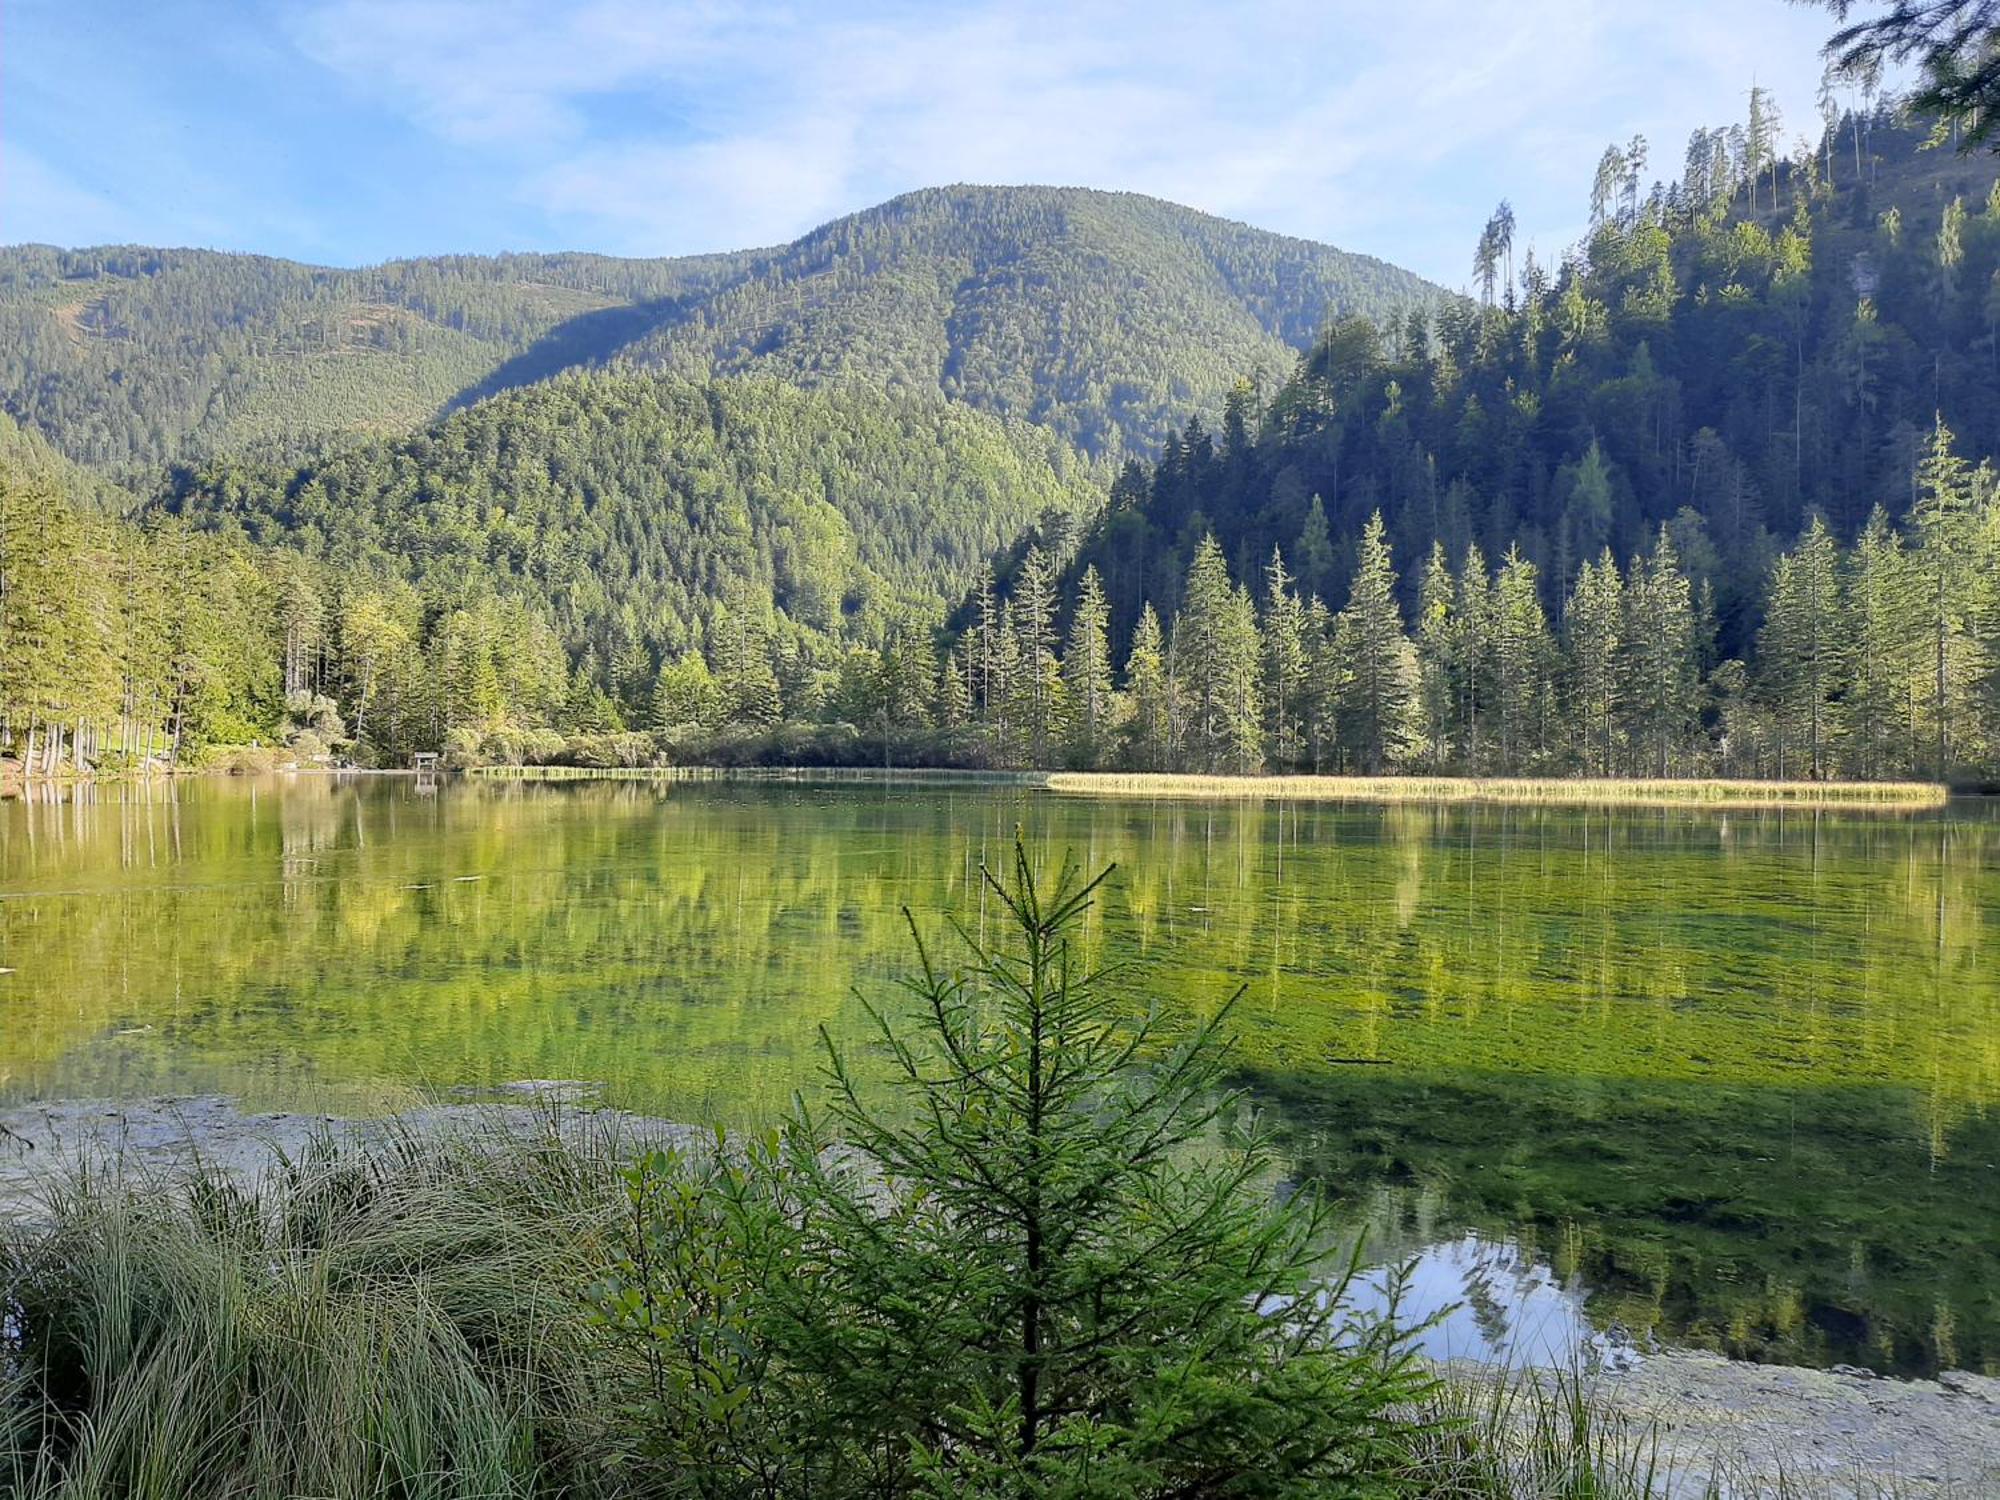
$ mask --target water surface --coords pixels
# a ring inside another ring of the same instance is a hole
[[[909,961],[904,905],[927,930],[994,920],[977,872],[1022,830],[1036,848],[1120,867],[1084,938],[1098,956],[1121,961],[1134,1009],[1153,1001],[1175,1025],[1210,1013],[1240,989],[1241,1081],[1283,1133],[1293,1173],[1336,1190],[1385,1253],[1426,1250],[1425,1273],[1466,1306],[1457,1326],[1500,1347],[1571,1317],[1765,1358],[1909,1370],[2000,1367],[2000,827],[1984,803],[1913,817],[1847,812],[1090,801],[1009,788],[586,784],[535,786],[303,778],[101,790],[63,804],[0,803],[0,969],[0,1098],[222,1090],[271,1108],[375,1108],[408,1095],[537,1078],[601,1079],[614,1102],[679,1118],[764,1122],[816,1079],[819,1030],[859,1047],[866,1025],[853,988],[883,998]]]

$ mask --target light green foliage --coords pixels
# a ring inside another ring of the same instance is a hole
[[[1150,198],[1070,189],[963,187],[916,193],[830,224],[778,250],[645,261],[583,255],[448,256],[344,272],[260,257],[132,247],[65,250],[19,245],[0,254],[0,396],[71,458],[124,470],[306,440],[408,431],[477,396],[619,359],[690,374],[751,373],[948,395],[996,415],[1038,421],[1093,454],[1150,450],[1191,405],[1215,410],[1242,370],[1287,364],[1333,311],[1385,314],[1439,293],[1418,277],[1372,258],[1249,229]]]
[[[1781,557],[1774,571],[1761,654],[1778,729],[1777,768],[1780,777],[1799,772],[1818,780],[1832,768],[1849,671],[1849,642],[1843,638],[1838,545],[1817,516],[1796,550]]]
[[[1170,1046],[1145,1021],[1133,1025],[1083,948],[1083,922],[1098,884],[1067,871],[1037,880],[1018,844],[1008,879],[989,879],[1007,935],[991,947],[964,930],[965,961],[945,968],[923,944],[904,1006],[872,1012],[898,1106],[880,1106],[831,1043],[828,1121],[800,1106],[785,1135],[702,1177],[655,1157],[628,1174],[634,1215],[628,1251],[598,1296],[605,1327],[634,1345],[646,1374],[635,1427],[643,1454],[667,1475],[700,1467],[707,1495],[1163,1496],[1193,1492],[1308,1496],[1387,1485],[1410,1451],[1395,1409],[1429,1389],[1391,1326],[1343,1314],[1349,1267],[1325,1264],[1326,1210],[1308,1193],[1274,1204],[1264,1185],[1276,1164],[1264,1139],[1237,1127],[1220,1031],[1228,1006]]]
[[[1274,548],[1265,571],[1265,603],[1260,623],[1263,636],[1262,691],[1266,717],[1265,733],[1269,759],[1278,767],[1289,768],[1299,765],[1306,751],[1305,726],[1310,665],[1305,612],[1281,553]]]
[[[1163,770],[1171,764],[1174,708],[1165,641],[1157,614],[1149,602],[1142,609],[1126,665],[1126,688],[1132,710],[1128,728],[1128,758],[1138,769]]]
[[[1191,564],[1172,634],[1172,669],[1178,705],[1185,719],[1182,753],[1188,767],[1209,772],[1248,772],[1260,767],[1262,734],[1258,701],[1258,644],[1254,612],[1247,595],[1233,585],[1221,551],[1212,537],[1202,541]]]
[[[1082,575],[1062,667],[1068,715],[1069,759],[1073,765],[1086,769],[1107,763],[1117,715],[1108,629],[1109,615],[1098,573],[1089,567]]]

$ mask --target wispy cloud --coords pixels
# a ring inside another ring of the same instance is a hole
[[[1672,161],[1689,126],[1735,118],[1754,75],[1806,117],[1825,15],[1771,0],[1691,0],[1673,9],[1564,0],[1517,8],[1452,0],[1250,0],[1225,8],[1182,0],[798,0],[766,4],[692,0],[292,0],[263,18],[272,46],[321,79],[339,113],[321,124],[317,149],[358,179],[386,171],[430,236],[449,231],[439,199],[476,215],[479,247],[512,224],[518,240],[654,255],[770,243],[901,190],[948,181],[1062,182],[1149,192],[1271,227],[1375,252],[1457,283],[1479,223],[1498,197],[1512,195],[1524,229],[1552,247],[1575,228],[1586,182],[1605,141],[1646,132]],[[365,120],[375,127],[377,158],[349,144]],[[429,146],[391,138],[389,121]],[[340,205],[310,203],[323,221]]]

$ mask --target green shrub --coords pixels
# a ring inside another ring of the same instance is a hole
[[[628,1171],[629,1244],[595,1296],[599,1320],[644,1374],[630,1393],[639,1453],[663,1474],[700,1468],[715,1495],[1326,1495],[1382,1488],[1409,1463],[1403,1412],[1430,1387],[1389,1321],[1352,1322],[1342,1310],[1352,1263],[1327,1270],[1325,1209],[1311,1193],[1272,1201],[1273,1159],[1262,1138],[1241,1128],[1223,1080],[1229,1052],[1212,1021],[1160,1057],[1150,1021],[1127,1026],[1074,942],[1095,887],[1069,869],[1040,884],[1018,846],[1011,879],[992,885],[1010,920],[1011,948],[996,951],[962,930],[966,961],[942,970],[919,939],[920,971],[902,1013],[875,1013],[900,1096],[887,1114],[861,1098],[845,1059],[829,1046],[830,1120],[799,1106],[784,1134],[696,1173],[670,1157],[645,1158]]]

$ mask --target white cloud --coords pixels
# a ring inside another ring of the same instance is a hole
[[[1666,8],[1555,0],[1531,8],[1425,0],[1382,6],[1371,0],[1259,0],[1220,9],[1183,0],[981,0],[954,6],[895,0],[733,6],[696,0],[591,0],[569,7],[500,0],[315,0],[294,27],[303,48],[354,83],[448,139],[508,157],[523,201],[588,229],[604,247],[656,254],[769,243],[900,190],[947,181],[1053,181],[1146,191],[1258,223],[1398,258],[1451,282],[1491,203],[1511,194],[1527,231],[1549,244],[1569,231],[1603,142],[1645,132],[1670,176],[1687,128],[1737,117],[1754,74],[1807,119],[1825,15],[1780,4],[1709,0]]]

